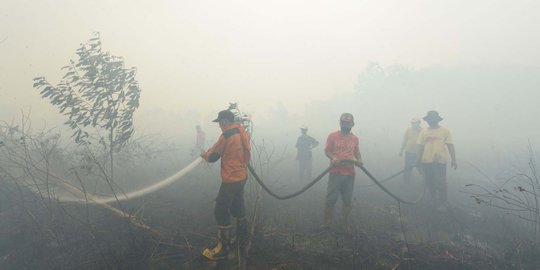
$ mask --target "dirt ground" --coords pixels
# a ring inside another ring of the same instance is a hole
[[[437,211],[427,200],[416,206],[398,205],[380,194],[374,195],[356,193],[351,221],[351,233],[344,233],[338,221],[340,203],[336,207],[336,221],[330,230],[320,232],[326,178],[313,189],[292,200],[278,201],[263,193],[253,237],[253,244],[246,269],[426,269],[491,269],[540,269],[540,248],[532,242],[527,242],[507,228],[516,228],[498,219],[472,215],[468,209],[454,205],[445,211]],[[237,261],[235,257],[219,265],[202,259],[200,252],[215,241],[215,223],[213,217],[213,203],[219,184],[215,169],[200,167],[185,177],[188,179],[143,198],[112,205],[132,214],[155,230],[157,234],[134,226],[126,220],[99,206],[43,200],[40,196],[23,188],[3,182],[0,204],[0,269],[237,269]],[[256,200],[256,184],[252,180],[246,187],[247,206],[253,214]],[[287,187],[273,185],[278,191],[287,193]]]

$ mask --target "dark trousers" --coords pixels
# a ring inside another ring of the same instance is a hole
[[[222,182],[219,191],[216,201],[215,205],[214,214],[218,225],[231,225],[230,216],[237,218],[241,218],[245,217],[244,194],[244,188],[246,180],[241,181],[229,183]]]
[[[434,163],[422,163],[422,167],[425,179],[426,185],[433,199],[435,200],[438,198],[444,204],[447,200],[447,194],[446,171],[446,164]]]

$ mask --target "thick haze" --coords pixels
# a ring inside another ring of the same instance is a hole
[[[474,126],[474,114],[478,112],[482,123],[486,116],[501,120],[491,124],[488,134],[516,119],[508,115],[519,111],[520,122],[525,115],[538,115],[534,101],[538,99],[538,71],[540,56],[540,1],[469,1],[465,0],[439,1],[193,1],[91,1],[51,0],[42,1],[4,0],[0,4],[0,119],[9,121],[19,116],[21,108],[31,109],[34,125],[40,127],[46,120],[48,127],[60,125],[64,119],[32,87],[32,77],[44,76],[55,85],[63,74],[59,69],[75,57],[75,50],[96,31],[100,31],[104,49],[125,58],[127,66],[135,66],[138,70],[137,78],[142,88],[141,106],[136,115],[136,128],[147,133],[156,133],[189,138],[193,136],[195,124],[202,123],[213,137],[215,126],[206,123],[231,101],[239,102],[241,108],[253,114],[260,127],[283,124],[291,138],[297,135],[296,127],[302,123],[314,126],[321,113],[328,115],[323,127],[313,127],[323,138],[341,111],[369,114],[371,129],[389,132],[404,129],[410,116],[423,114],[430,109],[439,109],[449,126],[461,131]],[[370,62],[377,62],[386,67],[398,64],[417,71],[413,79],[425,92],[416,92],[416,87],[404,87],[408,92],[398,98],[387,98],[393,94],[390,90],[368,95],[367,100],[353,96],[362,88],[359,78]],[[497,106],[506,107],[507,94],[521,88],[523,80],[511,74],[527,77],[524,83],[525,92],[510,98],[514,107],[501,110]],[[369,102],[375,111],[361,111],[364,104],[351,102],[341,107],[340,100]],[[448,86],[447,82],[466,78],[465,83]],[[494,112],[502,115],[488,114],[485,109],[495,107]],[[385,129],[388,120],[396,121],[390,129]],[[429,85],[435,94],[425,96]],[[280,114],[288,119],[275,118]],[[530,127],[533,135],[537,127]],[[494,107],[489,105],[493,96]],[[370,114],[381,111],[380,116]]]

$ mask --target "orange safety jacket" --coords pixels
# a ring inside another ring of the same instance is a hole
[[[221,128],[223,132],[218,139],[215,145],[210,148],[207,152],[200,156],[209,162],[215,162],[221,157],[221,176],[223,182],[238,182],[247,179],[247,166],[250,160],[250,149],[249,137],[242,126],[239,124],[233,124],[225,128]]]

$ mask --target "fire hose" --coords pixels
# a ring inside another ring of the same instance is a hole
[[[130,215],[111,206],[107,205],[107,203],[131,199],[151,193],[167,186],[178,180],[188,172],[194,169],[203,159],[198,158],[190,164],[178,172],[155,184],[148,187],[115,197],[102,197],[89,194],[69,184],[64,180],[54,175],[52,176],[58,178],[67,190],[74,191],[79,195],[82,194],[86,194],[86,203],[93,203],[98,204],[114,212],[115,214],[126,217],[130,217]],[[269,194],[273,197],[280,200],[284,200],[296,197],[308,190],[321,180],[330,171],[331,166],[327,168],[313,180],[301,189],[291,194],[282,196],[275,193],[264,183],[250,164],[248,164],[248,168],[251,173],[259,185]],[[413,201],[408,201],[401,198],[390,191],[381,184],[386,182],[415,167],[413,166],[402,170],[382,180],[377,180],[364,166],[359,166],[362,171],[380,188],[391,197],[404,204],[415,204],[422,200],[425,193],[425,187],[421,196],[417,199]],[[135,225],[147,229],[151,228],[142,223],[135,222]],[[76,201],[82,202],[82,199]],[[38,170],[43,172],[40,168]],[[63,199],[66,201],[71,201],[69,200]]]
[[[251,173],[259,185],[269,194],[273,197],[280,200],[284,200],[292,198],[297,196],[303,193],[309,189],[323,178],[329,171],[333,167],[331,166],[326,169],[313,180],[298,191],[288,195],[281,196],[275,193],[269,188],[266,185],[257,174],[254,168],[248,163],[248,168]],[[425,192],[425,184],[422,194],[416,200],[410,201],[404,199],[396,195],[381,184],[392,179],[407,171],[412,169],[417,166],[412,166],[404,169],[382,180],[378,180],[363,166],[359,166],[360,168],[368,177],[372,181],[387,194],[399,202],[410,205],[415,204],[419,202],[423,199]]]

